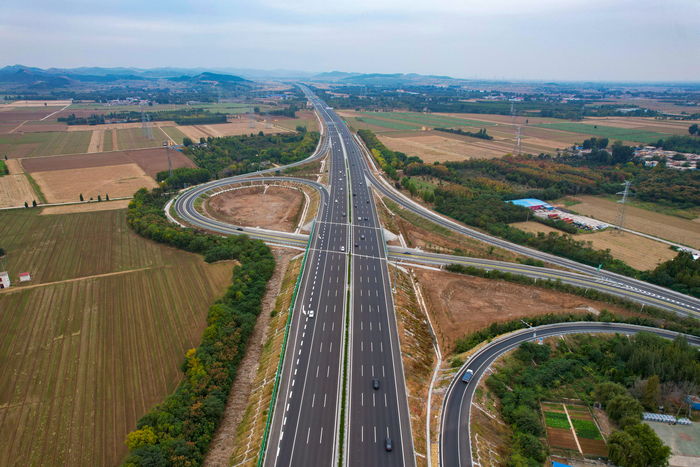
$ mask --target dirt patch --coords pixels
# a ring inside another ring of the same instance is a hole
[[[597,421],[598,421],[600,430],[603,436],[606,438],[611,434],[614,428],[608,417],[607,413],[605,410],[598,408],[593,408]]]
[[[136,164],[125,164],[119,165],[75,169],[70,171],[60,170],[33,173],[32,176],[39,185],[49,203],[55,203],[77,201],[81,193],[86,201],[92,197],[96,200],[98,195],[104,197],[109,195],[115,198],[132,196],[137,190],[143,187],[150,189],[157,187],[157,183],[150,177]]]
[[[131,200],[115,200],[117,201],[101,202],[96,202],[80,204],[75,204],[63,206],[50,206],[42,209],[41,215],[48,215],[63,214],[78,213],[124,209],[126,209]]]
[[[581,449],[584,453],[590,455],[606,457],[607,455],[607,446],[604,440],[597,440],[582,438],[579,436],[578,438]]]
[[[157,172],[169,169],[166,148],[153,148],[149,149],[126,151],[120,151],[105,153],[68,155],[69,156],[39,157],[23,160],[22,163],[26,171],[30,173],[81,169],[120,165],[125,164],[136,164],[151,177],[155,178]],[[197,167],[194,163],[179,151],[170,149],[170,157],[173,168],[186,167]]]
[[[415,273],[421,287],[433,320],[435,334],[445,355],[451,350],[456,339],[472,331],[481,329],[495,322],[505,322],[528,316],[540,315],[549,313],[558,314],[587,312],[589,307],[599,310],[606,308],[612,312],[626,316],[631,315],[629,311],[606,304],[562,293],[510,283],[455,274],[428,270],[416,269]]]
[[[0,207],[9,207],[22,206],[26,202],[30,204],[38,198],[28,180],[26,175],[20,173],[17,175],[7,175],[0,177]]]
[[[231,191],[210,198],[207,202],[208,212],[218,219],[238,225],[290,232],[294,230],[296,226],[294,222],[304,198],[303,194],[296,189],[269,186],[266,191],[264,187],[251,187]]]
[[[209,467],[227,466],[233,450],[237,429],[245,414],[249,397],[253,387],[253,382],[257,373],[263,346],[266,342],[271,313],[276,304],[276,300],[282,285],[282,280],[292,257],[299,253],[295,251],[286,249],[272,249],[276,259],[276,268],[267,286],[267,291],[263,299],[262,310],[258,317],[253,333],[250,337],[244,357],[238,370],[229,395],[221,422],[210,445],[206,459],[203,465]]]
[[[103,144],[104,134],[104,130],[93,130],[90,142],[87,153],[93,153],[100,152],[100,148]]]
[[[663,239],[688,245],[694,248],[700,248],[700,230],[695,222],[676,217],[654,212],[628,205],[626,209],[626,216],[625,227],[640,232],[659,237]],[[575,199],[582,202],[570,208],[580,214],[590,216],[614,224],[620,205],[613,201],[589,196],[582,196]]]
[[[23,174],[24,172],[21,166],[19,161],[15,159],[9,159],[6,161],[4,161],[10,175],[12,175]]]
[[[274,127],[266,130],[264,121],[254,120],[254,128],[250,128],[248,118],[239,117],[228,123],[205,125],[191,125],[177,126],[177,129],[197,143],[201,137],[207,138],[210,137],[223,137],[248,134],[253,133],[257,134],[261,131],[265,134],[271,134],[288,133],[290,130],[277,126],[272,125]]]
[[[68,127],[67,131],[88,131],[92,130],[97,131],[120,130],[127,129],[142,129],[142,122],[133,122],[131,123],[121,123],[103,124],[98,126],[82,125],[73,125]],[[161,121],[159,122],[151,122],[151,126],[160,128],[176,126],[175,122],[171,121]]]
[[[575,441],[573,433],[570,429],[564,429],[547,427],[546,430],[549,443],[552,447],[564,448],[565,449],[570,449],[578,452],[578,447]]]
[[[609,249],[612,256],[625,262],[634,268],[640,270],[654,269],[658,264],[674,258],[678,253],[670,249],[668,245],[651,239],[628,233],[622,235],[614,234],[610,231],[574,235],[574,238],[579,241],[590,242],[593,248],[599,250]],[[511,225],[525,231],[534,233],[541,232],[555,232],[562,233],[561,231],[537,222],[519,222]]]

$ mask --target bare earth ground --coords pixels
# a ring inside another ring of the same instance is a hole
[[[295,189],[276,187],[269,187],[264,195],[262,187],[251,187],[224,193],[210,198],[207,202],[208,210],[214,217],[240,225],[290,232],[296,227],[293,223],[295,217],[304,198],[303,194]]]
[[[104,137],[104,130],[94,130],[91,136],[91,140],[88,149],[87,153],[93,153],[100,152],[100,148],[102,144]]]
[[[76,125],[68,126],[67,131],[96,131],[119,130],[127,129],[142,128],[142,122],[132,122],[130,123],[121,123],[105,124],[97,126],[83,125]],[[176,126],[175,122],[171,121],[160,121],[158,122],[151,122],[151,126],[160,128]]]
[[[204,463],[204,467],[226,467],[233,451],[237,429],[246,411],[248,400],[259,365],[262,348],[267,339],[269,321],[271,312],[275,307],[276,302],[288,264],[292,257],[299,253],[288,249],[272,249],[276,262],[276,267],[267,289],[262,305],[262,310],[258,318],[244,356],[233,383],[220,424],[211,443]]]
[[[90,202],[92,203],[77,204],[61,206],[51,206],[43,208],[40,215],[48,215],[61,214],[78,213],[124,209],[126,209],[131,200],[115,200],[117,201]]]
[[[36,195],[26,176],[22,173],[15,175],[7,175],[0,177],[0,207],[9,207],[22,206],[26,202],[30,204],[37,199]]]
[[[662,214],[631,206],[627,206],[625,227],[637,231],[658,237],[670,241],[688,245],[694,248],[700,248],[700,228],[696,222]],[[609,200],[588,196],[575,197],[581,204],[574,205],[570,209],[575,212],[608,222],[614,223],[618,212],[619,204]]]
[[[430,311],[435,333],[441,348],[445,354],[449,352],[455,340],[469,332],[483,328],[494,322],[504,322],[524,317],[544,314],[585,313],[591,307],[599,311],[604,308],[625,316],[631,315],[629,311],[606,304],[562,293],[500,281],[491,280],[444,272],[416,269],[415,272]]]
[[[17,107],[45,107],[45,105],[63,107],[70,104],[73,101],[67,100],[38,101],[18,100],[13,102],[5,104],[0,104],[0,109],[11,109]]]
[[[5,163],[10,175],[15,175],[24,173],[22,168],[18,160],[14,159],[8,159]]]
[[[274,126],[270,129],[265,129],[265,125],[264,121],[254,120],[255,128],[250,128],[248,118],[236,118],[232,122],[207,125],[193,125],[177,126],[178,131],[179,130],[194,141],[198,142],[201,137],[221,137],[248,134],[253,133],[257,134],[261,131],[265,134],[276,134],[289,132],[289,130],[279,127]]]
[[[22,164],[27,172],[31,173],[40,172],[68,170],[112,166],[124,164],[136,164],[151,177],[155,178],[157,172],[169,169],[166,148],[152,148],[148,149],[91,154],[80,154],[61,156],[38,157],[22,160]],[[170,157],[173,168],[186,167],[197,167],[194,163],[179,151],[170,149]]]
[[[598,232],[575,235],[574,238],[579,241],[591,242],[593,248],[600,250],[609,249],[612,256],[625,262],[636,269],[643,270],[654,269],[658,264],[674,258],[678,253],[670,249],[669,245],[636,235],[628,233],[622,235],[614,234],[609,230],[602,232]],[[537,222],[518,222],[511,225],[525,231],[534,233],[541,232],[555,232],[562,233],[561,231]]]
[[[39,185],[49,203],[78,201],[81,192],[86,200],[93,197],[96,201],[98,195],[102,196],[109,195],[113,197],[126,197],[131,196],[139,189],[143,187],[150,189],[157,187],[157,183],[150,177],[136,164],[119,165],[66,170],[58,170],[32,173],[32,176]]]

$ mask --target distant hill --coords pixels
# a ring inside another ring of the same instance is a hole
[[[455,81],[455,79],[447,76],[420,75],[415,73],[407,74],[398,73],[392,74],[371,73],[371,74],[352,73],[335,71],[328,73],[322,73],[312,77],[311,81],[333,82],[341,84],[372,85],[377,85],[394,86],[404,84],[433,84],[442,83],[448,81]]]

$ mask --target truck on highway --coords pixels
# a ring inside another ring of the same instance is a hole
[[[473,375],[473,370],[469,369],[467,369],[464,374],[462,378],[462,381],[468,384],[470,381]]]

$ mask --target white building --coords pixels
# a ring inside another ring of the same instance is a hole
[[[0,289],[8,288],[11,285],[9,276],[8,272],[4,271],[6,272],[0,272]]]

